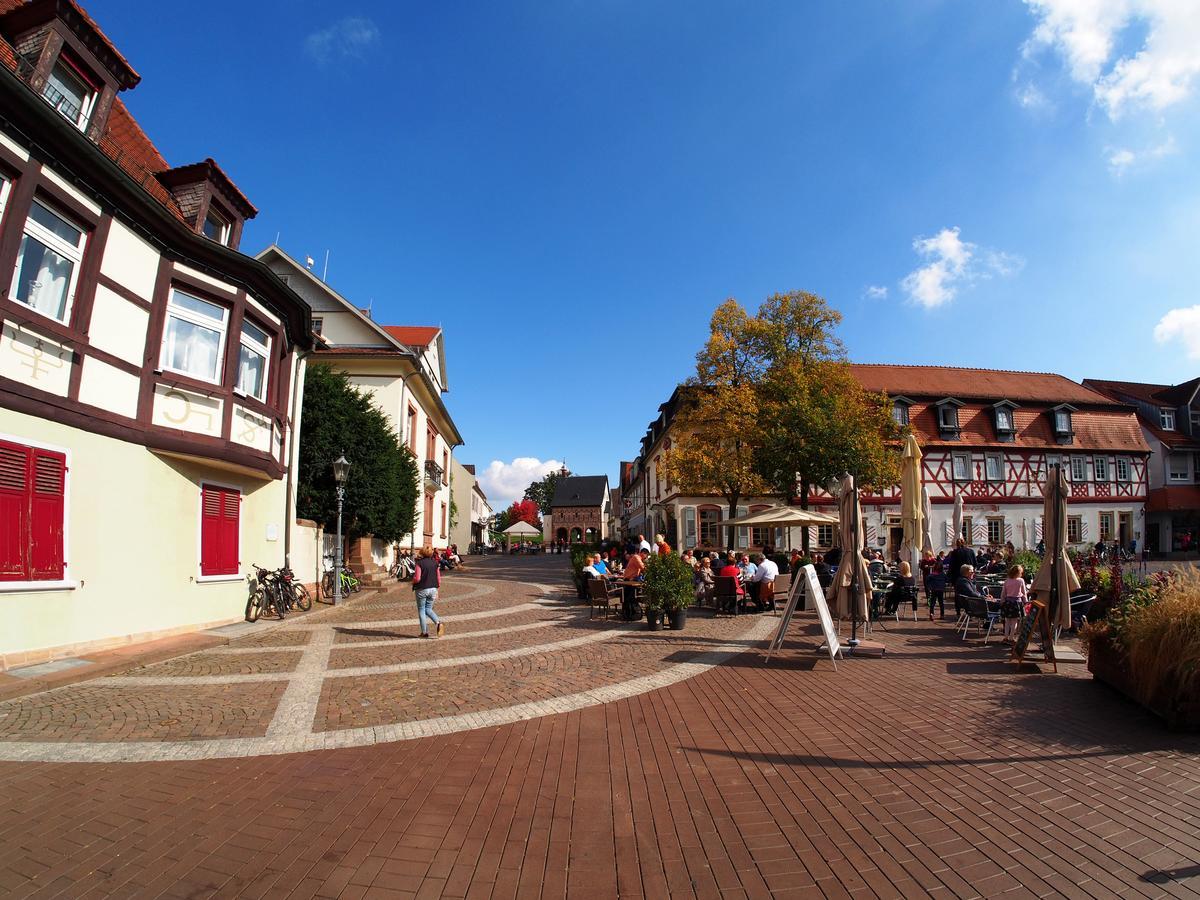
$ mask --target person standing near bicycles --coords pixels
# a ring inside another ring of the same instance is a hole
[[[436,636],[440,637],[444,631],[444,625],[433,610],[433,604],[437,600],[440,583],[440,574],[438,562],[432,547],[427,545],[418,550],[418,556],[412,582],[417,604],[421,638],[429,638],[428,628],[430,620],[436,627]]]

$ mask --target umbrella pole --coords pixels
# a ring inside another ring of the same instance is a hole
[[[1062,550],[1064,535],[1059,532],[1063,530],[1056,527],[1053,554],[1051,561],[1051,575],[1049,595],[1049,615],[1051,634],[1057,620],[1059,600],[1059,560]],[[1060,484],[1057,465],[1054,472],[1055,512],[1056,526],[1059,524],[1058,505],[1064,499],[1060,493]]]
[[[858,646],[859,642],[857,637],[858,615],[857,617],[859,581],[863,548],[855,546],[852,561],[851,595],[852,613],[852,634],[849,644],[851,651]],[[859,518],[860,510],[857,483],[853,489],[853,527],[852,534],[856,540],[859,533],[860,523]]]

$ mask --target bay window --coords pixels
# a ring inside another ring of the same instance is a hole
[[[240,341],[237,380],[237,390],[246,395],[265,402],[267,393],[267,374],[269,363],[270,339],[269,335],[246,319],[243,323]]]
[[[69,319],[86,239],[85,231],[38,200],[34,200],[24,227],[12,285],[12,298],[36,311],[65,324]]]
[[[214,383],[220,383],[220,374],[224,356],[224,347],[229,311],[223,307],[172,288],[168,305],[167,320],[161,349],[160,368]],[[265,358],[262,374],[265,382]]]

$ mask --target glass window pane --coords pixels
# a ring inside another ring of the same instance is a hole
[[[68,291],[74,263],[50,249],[32,237],[26,235],[22,238],[15,290],[16,299],[43,313],[61,321],[65,315]]]
[[[243,321],[243,335],[258,343],[263,346],[268,346],[269,338],[267,333],[248,321]]]
[[[222,307],[183,293],[176,291],[172,294],[171,304],[214,320],[218,322],[224,322],[225,312]]]
[[[217,380],[217,369],[220,350],[221,332],[192,323],[170,315],[168,322],[163,365],[168,368],[211,381]]]
[[[74,122],[78,120],[88,94],[86,87],[63,63],[56,64],[47,80],[43,93],[53,106]]]
[[[263,394],[266,360],[262,355],[242,345],[240,349],[238,371],[238,388],[245,394],[261,399]]]
[[[29,218],[72,246],[78,246],[82,236],[82,231],[37,201],[33,201],[31,208]]]

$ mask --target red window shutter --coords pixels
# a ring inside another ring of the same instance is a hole
[[[238,570],[238,541],[240,506],[240,492],[208,485],[202,485],[201,544],[201,574],[205,576],[237,574]]]
[[[66,460],[63,454],[35,449],[32,453],[32,474],[30,562],[30,577],[34,580],[61,580],[64,576],[64,506],[66,471]]]
[[[29,580],[29,562],[30,454],[28,448],[0,441],[0,581],[12,581]]]

